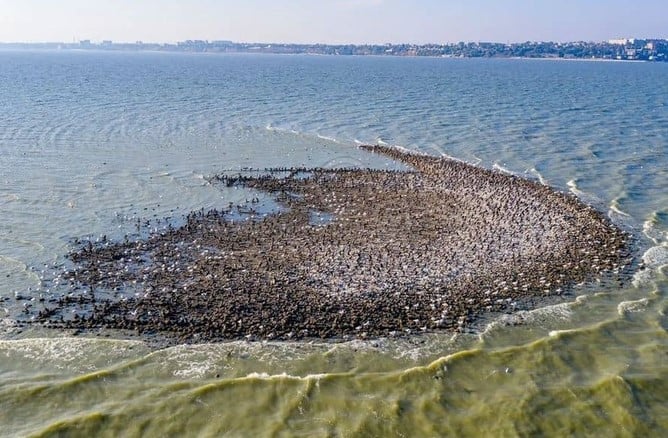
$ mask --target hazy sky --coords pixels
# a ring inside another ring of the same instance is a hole
[[[599,41],[620,37],[668,38],[667,0],[401,0],[179,0],[0,0],[0,42],[70,41],[85,39],[96,41],[107,39],[118,41],[171,42],[189,39],[224,39],[242,42],[353,43],[371,43],[402,42],[415,43],[471,41],[518,42],[530,40],[571,41],[576,40]]]

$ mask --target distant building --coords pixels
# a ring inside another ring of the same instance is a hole
[[[566,58],[583,59],[627,59],[631,60],[668,62],[668,39],[621,38],[602,42],[533,42],[529,41],[521,43],[465,42],[446,44],[387,44],[379,45],[365,44],[361,45],[347,44],[334,45],[318,44],[297,44],[237,43],[227,40],[187,40],[172,44],[134,42],[136,43],[115,43],[109,39],[98,43],[87,39],[78,41],[74,38],[72,43],[24,44],[16,43],[0,44],[0,48],[31,47],[37,48],[99,50],[155,50],[166,51],[211,52],[291,53],[295,54],[306,53],[329,55],[378,55],[403,56],[468,57]]]
[[[628,39],[624,38],[625,39],[614,39],[608,40],[608,43],[614,45],[628,45],[626,44],[633,45],[635,42],[635,38]]]

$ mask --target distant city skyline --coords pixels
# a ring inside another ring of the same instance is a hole
[[[415,44],[467,41],[513,42],[532,41],[602,41],[618,38],[668,38],[668,21],[664,12],[665,0],[647,0],[641,3],[617,0],[506,0],[502,1],[484,0],[418,0],[410,1],[388,0],[289,0],[281,1],[259,0],[232,1],[198,0],[62,0],[55,2],[44,0],[0,0],[0,42],[70,42],[79,40],[133,42],[172,42],[197,39],[248,42],[354,44],[410,43]]]

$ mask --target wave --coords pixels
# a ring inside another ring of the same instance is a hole
[[[74,378],[85,378],[88,374],[102,371],[109,372],[118,367],[126,366],[125,360],[144,357],[147,348],[143,341],[67,337],[53,338],[37,337],[33,338],[6,340],[0,340],[0,350],[5,358],[9,358],[11,363],[30,364],[43,372],[45,368],[74,373],[75,375],[86,374]],[[117,363],[111,369],[107,368],[110,363]],[[12,323],[3,324],[10,329]],[[24,360],[16,360],[20,357]]]
[[[15,238],[11,238],[7,236],[0,236],[0,240],[9,243],[6,246],[12,245],[13,247],[15,245],[33,248],[37,251],[41,251],[45,249],[44,245],[41,243],[27,239]]]
[[[410,154],[426,156],[428,156],[428,154],[424,152],[398,145],[392,145],[391,147],[405,153]]]
[[[5,265],[12,265],[13,267],[17,267],[21,269],[27,269],[27,265],[22,261],[16,258],[1,254],[0,255],[0,266],[4,264]]]
[[[268,131],[275,132],[288,133],[298,135],[302,135],[299,131],[289,128],[278,127],[274,126],[270,123],[266,125],[265,129]]]
[[[579,305],[583,300],[584,296],[578,296],[574,301],[545,306],[530,310],[520,310],[510,314],[504,314],[487,324],[483,330],[478,335],[479,340],[484,342],[486,338],[491,336],[498,330],[504,330],[507,326],[524,325],[536,325],[546,327],[552,324],[571,320],[573,313],[573,307]]]
[[[586,194],[580,190],[577,185],[577,179],[572,179],[567,182],[567,186],[569,189],[569,191],[579,198],[582,199],[582,197]]]
[[[338,141],[336,138],[324,135],[318,133],[316,134],[317,138],[335,143],[339,143],[339,139]]]
[[[647,298],[643,298],[638,300],[624,301],[620,302],[617,307],[617,311],[620,316],[624,316],[625,314],[639,312],[644,311],[648,307],[650,300]]]
[[[654,268],[658,268],[668,264],[668,247],[664,242],[664,244],[656,246],[651,247],[643,254],[642,259],[644,263],[647,267]]]
[[[566,335],[574,333],[578,333],[579,329],[562,329],[558,330],[553,330],[549,332],[549,337],[558,337],[562,335]]]
[[[352,143],[358,145],[363,145],[370,144],[375,142],[379,144],[387,144],[380,138],[370,142],[368,141],[363,141],[356,138],[352,139],[340,138],[330,135],[320,134],[322,133],[307,130],[301,131],[296,129],[276,126],[270,123],[265,126],[266,131],[290,134],[310,139],[318,139],[338,144],[348,144]]]
[[[483,160],[483,159],[479,157],[474,154],[471,154],[471,155],[475,161],[470,163],[471,164],[475,166],[478,166]]]
[[[668,266],[668,244],[664,243],[660,245],[653,246],[646,250],[642,257],[642,261],[644,265],[644,269],[639,270],[633,275],[632,283],[636,288],[646,284],[652,280],[658,271]]]
[[[498,163],[495,162],[492,167],[496,170],[509,175],[516,175],[516,173],[504,167]]]
[[[530,169],[527,171],[537,176],[539,182],[543,185],[549,185],[540,172],[534,167]]]
[[[600,198],[593,194],[584,191],[579,188],[578,183],[578,179],[574,178],[575,179],[568,180],[566,184],[570,192],[583,202],[590,205],[602,205],[603,203]]]
[[[440,153],[441,157],[446,158],[446,159],[455,161],[468,164],[472,164],[470,163],[469,163],[464,160],[445,153],[443,152]],[[475,164],[472,165],[476,165],[482,161],[482,160],[478,158],[479,161]]]
[[[313,380],[318,381],[326,378],[330,378],[337,375],[343,375],[339,373],[323,373],[307,374],[303,376],[292,375],[285,372],[276,374],[272,374],[264,372],[252,372],[245,376],[233,380],[284,380],[307,381]]]
[[[660,230],[657,226],[661,220],[660,215],[661,213],[657,211],[653,211],[649,216],[643,223],[643,234],[648,238],[653,241],[655,245],[659,245],[661,241],[662,242],[668,240],[668,232]]]
[[[618,215],[622,216],[626,218],[630,218],[632,216],[631,215],[621,210],[618,199],[616,198],[614,199],[613,199],[609,207],[608,217],[609,216],[612,220],[612,216],[617,215]]]

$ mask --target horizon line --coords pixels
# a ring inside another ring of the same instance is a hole
[[[203,42],[207,43],[224,42],[233,44],[294,45],[313,45],[336,46],[348,45],[357,46],[376,46],[399,45],[425,46],[432,45],[446,45],[480,43],[503,44],[510,45],[514,44],[537,43],[560,43],[564,44],[571,43],[607,43],[613,40],[668,40],[668,37],[664,38],[658,37],[617,37],[599,41],[591,40],[540,40],[506,41],[507,42],[488,40],[464,40],[445,42],[428,42],[424,43],[404,42],[386,42],[382,43],[362,42],[307,42],[249,41],[237,41],[226,39],[200,39],[196,38],[172,41],[150,41],[136,40],[132,41],[105,39],[100,40],[86,39],[78,39],[70,42],[64,41],[50,41],[46,40],[38,41],[0,41],[0,44],[80,44],[83,42],[87,42],[91,44],[102,44],[106,42],[113,44],[155,44],[162,45],[175,44],[189,42]]]

